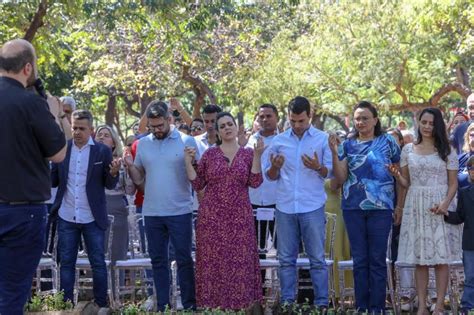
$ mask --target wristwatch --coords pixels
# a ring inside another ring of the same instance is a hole
[[[319,168],[318,168],[314,170],[318,172],[322,170],[323,166],[324,165],[320,165]]]

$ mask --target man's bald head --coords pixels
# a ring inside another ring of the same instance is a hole
[[[17,74],[29,63],[34,67],[36,59],[34,47],[28,41],[21,39],[15,39],[4,44],[0,49],[0,71]]]

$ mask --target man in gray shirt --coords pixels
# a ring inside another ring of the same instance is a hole
[[[171,117],[166,103],[159,101],[154,101],[147,107],[146,114],[150,134],[139,140],[135,162],[129,155],[125,155],[125,161],[132,179],[136,185],[144,188],[144,196],[143,213],[145,220],[145,230],[148,241],[148,247],[153,269],[153,276],[157,294],[158,311],[164,311],[169,304],[169,278],[168,251],[170,240],[175,250],[176,260],[178,267],[178,278],[181,290],[182,305],[186,309],[195,309],[195,289],[193,260],[191,255],[192,235],[192,196],[190,183],[187,179],[184,160],[184,150],[186,146],[197,148],[194,138],[179,132],[171,123]]]

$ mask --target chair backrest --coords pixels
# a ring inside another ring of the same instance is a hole
[[[325,255],[327,259],[329,259],[333,260],[334,258],[334,246],[336,235],[337,214],[336,214],[325,212],[326,220],[326,232]]]
[[[260,253],[267,253],[275,248],[276,224],[274,217],[275,213],[275,209],[269,208],[264,208],[262,209],[254,209],[253,214],[256,221],[256,235],[257,239],[258,249]],[[264,240],[263,242],[260,240]]]
[[[146,234],[144,230],[144,219],[142,213],[136,213],[131,211],[128,216],[129,234],[129,252],[131,258],[139,258],[148,257]]]

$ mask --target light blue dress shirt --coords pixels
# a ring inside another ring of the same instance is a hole
[[[305,154],[313,158],[315,152],[317,153],[320,163],[328,169],[328,178],[332,173],[332,157],[330,149],[328,145],[328,134],[311,126],[300,139],[294,134],[291,128],[276,136],[272,141],[265,155],[264,166],[264,174],[268,179],[267,172],[271,165],[270,156],[278,154],[283,155],[285,160],[277,179],[276,202],[276,206],[279,211],[289,214],[306,213],[316,210],[324,206],[327,198],[324,187],[325,178],[321,177],[317,171],[307,168],[303,163],[301,156]]]
[[[176,128],[172,127],[169,136],[164,139],[160,140],[151,134],[139,140],[137,147],[137,154],[134,163],[137,167],[143,168],[145,172],[145,188],[143,208],[143,216],[173,216],[191,213],[192,209],[192,198],[191,185],[187,177],[185,166],[184,154],[184,150],[186,146],[197,148],[196,142],[194,138],[178,131]],[[198,159],[200,153],[196,153]]]

